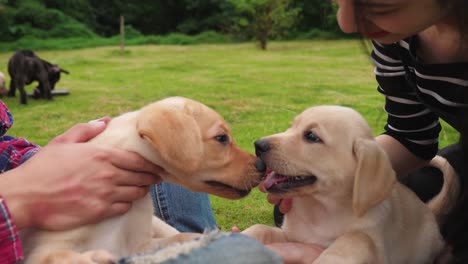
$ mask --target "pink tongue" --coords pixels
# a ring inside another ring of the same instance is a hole
[[[268,190],[270,188],[276,184],[280,182],[282,182],[286,181],[288,177],[283,175],[278,174],[274,172],[270,172],[272,173],[268,173],[265,178],[263,184],[264,188]]]

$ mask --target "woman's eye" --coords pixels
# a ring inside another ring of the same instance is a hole
[[[368,11],[367,9],[366,15],[370,17],[381,16],[392,14],[395,10],[393,9],[386,9],[388,10],[382,9],[374,9],[376,10],[369,9]]]
[[[311,131],[307,131],[304,135],[305,139],[309,142],[316,143],[321,142],[321,139]]]
[[[223,144],[228,144],[229,142],[229,136],[225,134],[220,134],[222,135],[217,135],[215,138],[217,141]]]
[[[364,10],[363,12],[365,15],[373,17],[374,16],[381,16],[390,14],[398,10],[399,6],[399,5],[395,3],[381,2],[377,1],[361,0],[357,0],[356,5],[359,9]]]

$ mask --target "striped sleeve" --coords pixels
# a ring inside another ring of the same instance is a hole
[[[385,45],[373,42],[373,49],[371,57],[375,66],[375,73],[378,84],[378,91],[385,96],[385,104],[384,109],[388,116],[385,128],[385,133],[395,138],[401,143],[411,152],[422,159],[429,160],[437,153],[438,147],[438,136],[441,129],[438,116],[423,105],[418,99],[413,87],[406,77],[406,71],[403,63],[401,57],[403,53],[408,53],[408,43],[402,40],[399,44]],[[412,70],[411,66],[408,66],[408,70]]]

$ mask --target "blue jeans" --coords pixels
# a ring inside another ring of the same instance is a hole
[[[167,248],[158,248],[139,254],[130,256],[119,260],[118,264],[146,264],[151,263],[174,264],[216,264],[220,263],[227,264],[279,264],[283,263],[281,258],[274,252],[264,247],[261,243],[254,239],[241,234],[233,234],[219,231],[212,211],[210,200],[208,195],[203,193],[195,193],[181,187],[168,183],[162,183],[151,187],[151,193],[153,200],[155,214],[164,221],[182,232],[196,232],[198,233],[206,231],[200,239],[174,245]],[[205,230],[212,230],[211,232]]]
[[[151,194],[153,201],[155,215],[181,232],[190,232],[201,233],[206,229],[212,230],[217,228],[216,222],[213,214],[209,196],[204,193],[195,193],[179,186],[164,182],[160,184],[152,186],[151,190]]]
[[[214,231],[203,235],[200,239],[194,240],[180,244],[175,244],[165,248],[155,249],[148,252],[127,257],[120,260],[117,264],[148,264],[152,263],[169,264],[267,264],[279,264],[283,263],[282,259],[274,252],[264,247],[261,243],[254,239],[241,234],[230,234],[217,231]]]

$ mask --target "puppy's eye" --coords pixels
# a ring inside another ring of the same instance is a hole
[[[305,138],[308,142],[317,143],[321,142],[321,139],[311,131],[308,131],[304,133],[304,136]]]
[[[222,144],[228,144],[229,142],[229,136],[225,134],[219,134],[221,135],[217,135],[215,138],[216,140]]]

